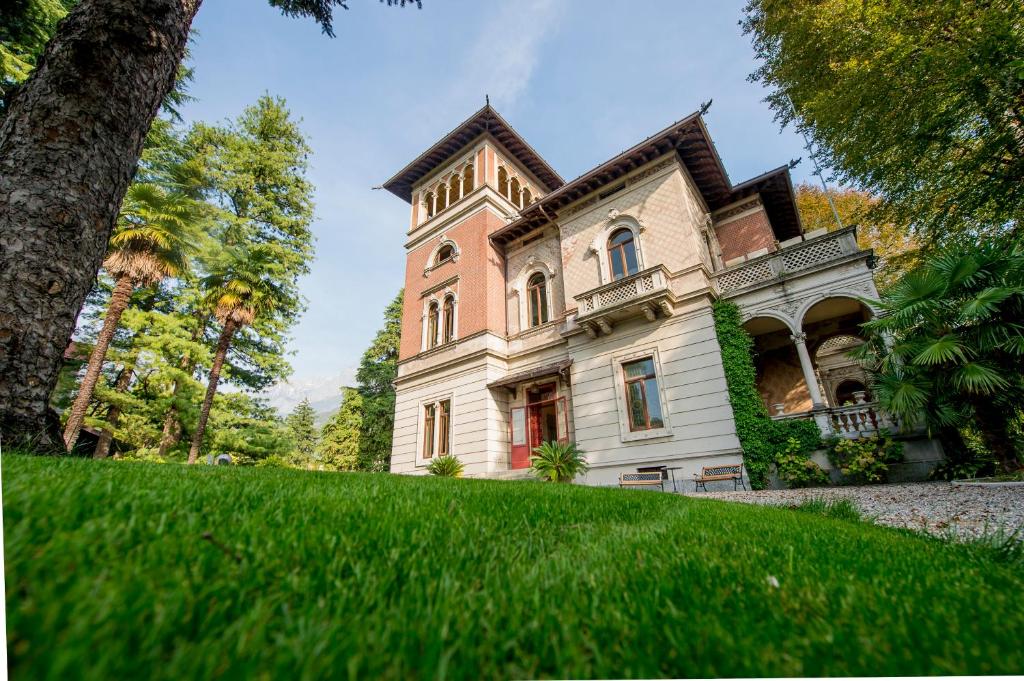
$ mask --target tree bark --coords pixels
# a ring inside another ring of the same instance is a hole
[[[31,77],[21,86],[0,126],[0,298],[0,430],[6,443],[27,445],[42,449],[56,448],[61,438],[47,406],[75,320],[100,266],[122,200],[135,169],[145,137],[163,99],[172,86],[200,0],[82,0],[60,24]]]
[[[93,459],[102,459],[108,457],[113,438],[113,429],[117,426],[121,411],[118,406],[112,405],[108,411],[106,421],[110,424],[110,428],[103,428],[93,455]],[[126,393],[134,372],[134,367],[137,356],[137,351],[129,356],[115,384],[115,392]]]
[[[83,423],[85,414],[97,383],[108,348],[119,325],[120,319],[129,302],[133,288],[133,282],[130,276],[122,275],[117,281],[108,306],[101,331],[89,359],[86,372],[81,382],[77,396],[70,410],[64,433],[64,442],[67,450],[71,451],[78,439]]]
[[[220,336],[210,373],[209,382],[192,440],[187,464],[195,464],[198,460],[213,399],[216,393],[220,374],[235,328],[235,323],[229,320],[225,324]]]

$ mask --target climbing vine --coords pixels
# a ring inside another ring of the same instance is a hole
[[[770,469],[780,455],[792,449],[791,437],[799,443],[799,452],[805,455],[821,445],[820,431],[814,420],[772,420],[756,386],[756,374],[752,354],[753,340],[743,328],[739,308],[733,303],[717,301],[712,310],[738,436],[743,452],[744,464],[753,488],[764,489]]]

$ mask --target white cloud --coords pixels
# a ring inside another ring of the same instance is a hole
[[[512,109],[524,93],[539,62],[542,43],[557,30],[565,4],[554,0],[525,0],[521,2],[500,2],[500,9],[481,29],[469,50],[460,76],[455,82],[461,98],[479,99],[486,93],[495,107],[505,110]]]

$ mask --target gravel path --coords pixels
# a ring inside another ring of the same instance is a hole
[[[961,539],[968,539],[999,531],[1011,533],[1020,528],[1024,536],[1024,486],[1005,486],[957,485],[944,482],[846,487],[813,488],[809,489],[695,493],[687,491],[687,495],[753,504],[792,505],[811,498],[837,499],[848,498],[856,504],[863,514],[880,524],[917,530],[943,536],[952,532]]]

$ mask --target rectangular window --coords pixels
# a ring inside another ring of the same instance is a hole
[[[631,431],[651,430],[665,427],[660,401],[660,396],[653,358],[649,357],[623,364],[627,408]]]
[[[451,409],[451,405],[450,400],[444,400],[439,403],[440,410],[439,427],[438,456],[444,456],[450,454]]]
[[[436,408],[434,404],[425,405],[424,424],[423,457],[425,459],[432,458],[434,451],[435,419]]]

